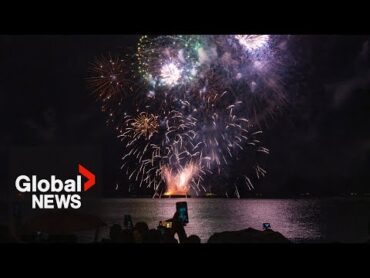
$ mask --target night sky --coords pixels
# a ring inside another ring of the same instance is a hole
[[[322,195],[356,191],[363,192],[370,192],[370,79],[369,36],[326,36],[320,35],[306,36],[293,36],[289,51],[292,58],[286,74],[288,105],[264,125],[263,142],[272,151],[265,164],[268,174],[264,180],[255,186],[257,192],[286,195],[303,192],[310,192]],[[10,146],[68,145],[98,145],[104,150],[104,190],[106,195],[112,195],[116,181],[122,185],[117,194],[126,194],[127,177],[119,169],[121,156],[124,151],[114,133],[105,123],[105,115],[101,113],[99,105],[87,88],[86,81],[89,65],[96,57],[106,53],[118,54],[126,47],[134,47],[139,36],[97,36],[85,35],[55,36],[0,36],[0,110],[1,132],[0,140],[1,168],[7,169]],[[9,178],[6,174],[1,176],[2,186]]]

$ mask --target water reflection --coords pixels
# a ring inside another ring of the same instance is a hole
[[[109,226],[115,223],[123,224],[123,218],[125,214],[131,214],[134,222],[141,221],[147,222],[150,228],[157,228],[159,221],[168,219],[172,217],[175,211],[175,203],[179,201],[187,201],[189,209],[189,217],[190,221],[186,228],[188,235],[195,234],[201,238],[202,242],[206,242],[213,233],[223,231],[240,230],[250,227],[261,230],[263,223],[269,222],[274,230],[281,232],[286,237],[295,241],[319,240],[321,236],[318,213],[320,207],[315,200],[274,200],[252,199],[237,200],[233,199],[194,199],[108,199],[101,201],[99,205],[92,208]]]

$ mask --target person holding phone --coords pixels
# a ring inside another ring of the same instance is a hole
[[[175,234],[177,234],[179,239],[180,243],[184,243],[187,239],[187,236],[184,228],[184,224],[182,220],[181,220],[177,211],[176,211],[173,217],[174,218],[169,219],[165,221],[160,221],[158,228],[162,235],[162,242],[167,243],[178,243],[176,239],[175,238]]]
[[[178,236],[180,244],[181,243],[185,243],[187,239],[187,236],[184,228],[184,224],[180,218],[178,212],[176,211],[172,219],[172,227],[173,237],[176,233]]]
[[[186,202],[176,202],[176,211],[173,218],[169,219],[165,221],[160,221],[158,228],[162,235],[162,242],[167,243],[178,243],[174,236],[177,234],[180,244],[187,243],[200,243],[201,241],[199,237],[195,235],[188,237],[185,231],[184,226],[189,222],[188,209]]]

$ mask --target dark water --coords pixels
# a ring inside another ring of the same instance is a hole
[[[370,218],[370,199],[340,198],[315,199],[204,199],[188,198],[188,203],[190,223],[185,227],[188,234],[197,234],[205,243],[213,233],[217,232],[244,229],[250,227],[261,230],[263,222],[269,222],[274,230],[278,231],[288,238],[296,242],[365,242],[368,238],[368,226]],[[165,220],[172,217],[175,211],[175,203],[186,199],[104,199],[86,209],[91,213],[97,214],[109,225],[116,223],[122,224],[124,214],[131,214],[134,222],[141,221],[147,222],[150,228],[156,228],[160,220]],[[101,234],[105,238],[108,234],[108,229],[104,229]]]

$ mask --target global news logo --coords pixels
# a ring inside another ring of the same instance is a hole
[[[90,190],[95,184],[95,175],[79,163],[78,166],[78,175],[73,179],[62,180],[57,178],[55,175],[51,175],[49,179],[38,179],[37,175],[27,176],[29,175],[21,175],[16,178],[15,183],[16,189],[21,193],[32,193],[32,208],[35,209],[69,209],[67,208],[78,209],[81,207],[81,193]],[[82,176],[87,179],[82,186]]]

